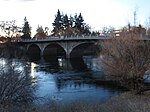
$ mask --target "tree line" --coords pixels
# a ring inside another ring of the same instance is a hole
[[[51,35],[48,36],[62,36],[81,35],[84,34],[86,35],[91,34],[89,25],[85,23],[83,17],[81,13],[77,14],[76,14],[73,16],[70,15],[69,18],[67,14],[63,15],[65,14],[61,13],[59,9],[58,10],[55,16],[54,22],[52,23],[53,29],[51,32]],[[25,16],[23,27],[18,27],[15,20],[11,21],[0,21],[0,28],[3,35],[4,36],[0,35],[2,37],[3,37],[11,39],[15,37],[19,37],[23,39],[27,39],[31,38],[31,27],[26,17]],[[48,27],[43,28],[42,26],[38,25],[37,30],[36,28],[36,33],[34,37],[36,38],[41,37],[47,37],[48,35],[49,29]]]
[[[61,14],[59,9],[58,8],[57,14],[56,14],[54,22],[52,23],[53,27],[52,34],[54,36],[65,36],[76,35],[80,35],[84,34],[87,35],[91,33],[90,31],[90,27],[85,23],[83,17],[81,13],[79,15],[77,14],[74,15],[74,17],[70,15],[70,16],[69,18],[67,14],[64,14],[66,15]]]

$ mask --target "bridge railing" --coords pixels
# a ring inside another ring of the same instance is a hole
[[[73,35],[69,36],[62,36],[58,37],[52,36],[45,38],[38,38],[24,39],[17,41],[18,42],[41,42],[52,41],[67,40],[83,40],[86,39],[86,40],[90,39],[88,40],[93,39],[98,40],[98,39],[102,40],[105,39],[103,40],[107,39],[111,39],[111,37],[107,36],[102,36],[104,35],[101,36],[97,35],[99,36],[87,35],[79,35],[81,36],[77,35]],[[146,38],[142,38],[139,40],[150,40],[150,38],[148,37],[144,37]]]
[[[19,42],[36,42],[41,41],[39,42],[46,41],[51,41],[64,40],[75,40],[88,39],[105,39],[109,37],[105,36],[99,36],[85,35],[79,35],[81,36],[77,35],[75,36],[73,35],[69,36],[62,36],[58,37],[52,36],[45,38],[40,37],[42,38],[38,38],[24,39]]]

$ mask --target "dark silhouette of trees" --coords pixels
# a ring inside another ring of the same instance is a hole
[[[69,27],[70,23],[70,22],[66,13],[65,16],[63,18],[63,25],[65,29]]]
[[[61,14],[59,8],[55,17],[54,23],[52,23],[54,27],[53,31],[52,31],[54,36],[60,36],[61,34],[59,33],[62,33],[63,25],[63,19],[62,21],[63,18]]]
[[[52,23],[54,27],[53,32],[52,30],[53,34],[51,35],[56,36],[65,36],[78,35],[87,34],[85,35],[92,33],[90,32],[90,28],[85,22],[84,24],[84,20],[81,13],[78,16],[76,13],[74,17],[71,16],[71,14],[69,18],[67,14],[64,14],[66,15],[61,14],[59,8],[58,11],[55,17],[54,23]]]
[[[72,27],[73,27],[74,23],[74,19],[70,14],[69,22],[69,26]]]
[[[64,31],[64,35],[69,35],[69,26],[70,28],[69,24],[70,26],[70,21],[67,14],[66,13],[63,17],[63,23]]]
[[[31,37],[31,29],[28,22],[26,16],[24,19],[24,25],[22,30],[23,34],[21,37],[23,39],[30,39]]]
[[[79,32],[79,34],[83,34],[84,30],[84,22],[83,24],[84,20],[80,12],[79,16],[78,17],[76,13],[74,20],[75,18],[75,26],[74,26]]]

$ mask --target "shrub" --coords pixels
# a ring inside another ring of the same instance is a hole
[[[106,78],[112,80],[114,80],[118,82],[123,86],[134,92],[139,94],[145,89],[144,80],[148,78],[148,77],[149,76],[144,73],[150,69],[150,49],[148,41],[143,41],[138,39],[140,39],[136,34],[132,33],[129,32],[119,37],[115,37],[110,40],[104,42],[102,46],[103,47],[103,51],[104,57],[102,60],[103,64],[104,64],[104,68],[106,72]]]
[[[0,106],[13,105],[30,104],[35,98],[33,93],[34,87],[33,88],[31,77],[28,75],[26,70],[24,70],[22,71],[17,68],[20,67],[14,64],[10,61],[4,64],[6,65],[2,64],[0,67],[0,105],[2,105]]]

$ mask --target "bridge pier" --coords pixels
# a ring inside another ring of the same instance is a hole
[[[66,54],[66,58],[69,59],[70,57],[70,53],[67,52]]]
[[[43,56],[43,52],[41,50],[40,55],[42,58]]]

